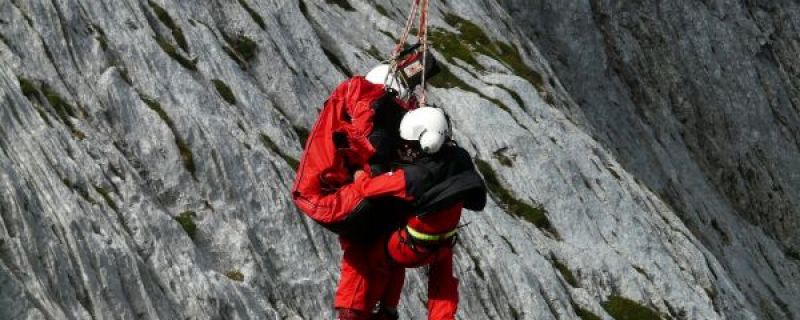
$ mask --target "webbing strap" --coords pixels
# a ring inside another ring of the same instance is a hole
[[[453,230],[445,233],[433,234],[429,234],[417,231],[409,226],[407,226],[406,229],[410,236],[417,240],[428,241],[436,241],[448,239],[452,237],[457,233],[457,229],[453,229]]]

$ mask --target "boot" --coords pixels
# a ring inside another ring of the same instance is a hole
[[[361,311],[353,309],[337,309],[337,320],[370,320],[368,313]]]
[[[372,315],[372,319],[371,317],[370,320],[397,320],[399,319],[399,315],[396,309],[382,308],[380,308],[378,312]]]

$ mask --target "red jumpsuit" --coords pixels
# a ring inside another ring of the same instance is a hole
[[[370,144],[368,137],[372,130],[372,119],[374,115],[372,103],[385,94],[383,85],[376,85],[367,81],[362,77],[358,76],[345,81],[337,87],[326,102],[309,136],[297,173],[292,191],[293,199],[297,207],[317,222],[324,223],[334,222],[345,218],[365,197],[394,196],[405,198],[405,182],[403,173],[387,174],[371,177],[366,176],[351,183],[347,179],[352,176],[352,170],[359,169],[370,170],[367,161],[375,152],[375,148]],[[337,134],[345,139],[346,148],[338,147],[334,138]],[[321,177],[334,177],[333,185]]]
[[[429,265],[428,280],[428,320],[454,320],[457,309],[458,301],[458,281],[453,272],[453,261],[452,238],[443,236],[457,228],[462,211],[462,204],[420,217],[414,216],[409,219],[407,227],[391,234],[385,240],[373,245],[370,250],[370,265],[364,268],[371,271],[364,281],[369,284],[366,296],[367,305],[374,305],[380,301],[381,305],[395,310],[398,306],[404,280],[405,268],[414,268]],[[426,241],[414,239],[408,228],[415,232],[430,235],[443,235],[440,241],[428,241],[430,245],[425,245]]]
[[[342,221],[366,198],[388,196],[411,200],[406,193],[404,172],[401,170],[372,177],[367,173],[354,180],[349,182],[354,170],[361,169],[369,172],[368,160],[376,152],[367,138],[372,131],[374,113],[372,103],[385,94],[384,86],[372,84],[359,75],[344,82],[337,87],[326,102],[308,138],[292,190],[292,196],[297,208],[322,225]],[[373,307],[366,298],[370,272],[369,254],[370,246],[340,237],[343,256],[341,267],[341,276],[334,303],[336,309],[350,309],[366,315]],[[337,134],[345,139],[346,148],[342,148],[335,140]]]

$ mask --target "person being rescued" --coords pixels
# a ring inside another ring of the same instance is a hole
[[[398,319],[396,311],[403,285],[406,268],[428,267],[428,320],[453,320],[457,311],[458,299],[458,281],[453,274],[453,247],[456,242],[456,233],[463,208],[477,211],[482,210],[486,202],[486,189],[483,181],[474,168],[470,155],[450,138],[449,124],[445,114],[440,108],[422,107],[406,113],[400,125],[400,135],[403,141],[400,149],[399,158],[394,167],[405,172],[405,176],[414,196],[407,209],[411,213],[403,226],[378,240],[369,250],[370,273],[366,305],[378,305],[376,317],[354,319]]]
[[[482,181],[475,171],[468,154],[449,140],[449,129],[443,112],[435,108],[418,108],[413,92],[424,70],[429,77],[435,70],[433,63],[421,63],[418,51],[398,64],[397,73],[391,65],[379,65],[364,77],[356,76],[341,83],[331,94],[309,136],[292,190],[293,200],[299,209],[318,223],[338,234],[343,253],[340,279],[333,304],[341,320],[395,319],[404,277],[404,268],[430,264],[433,270],[442,270],[431,276],[430,319],[453,319],[457,304],[457,282],[452,275],[452,245],[462,207],[480,211],[485,204],[486,192]],[[409,124],[405,134],[400,130],[402,121]],[[379,311],[372,313],[376,305],[380,305]]]

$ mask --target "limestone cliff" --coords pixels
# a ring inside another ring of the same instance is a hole
[[[490,187],[492,198],[485,212],[466,212],[456,257],[461,286],[459,319],[613,319],[622,313],[680,319],[800,319],[800,241],[796,234],[800,204],[800,7],[796,1],[607,1],[433,0],[431,41],[447,72],[431,84],[430,99],[451,113],[458,142],[470,151]],[[292,205],[288,193],[305,136],[329,91],[349,75],[365,72],[390,52],[410,4],[408,0],[230,0],[180,1],[0,0],[0,319],[329,319],[340,253],[335,237],[303,216]],[[425,319],[425,270],[409,273],[401,311],[402,319]]]

